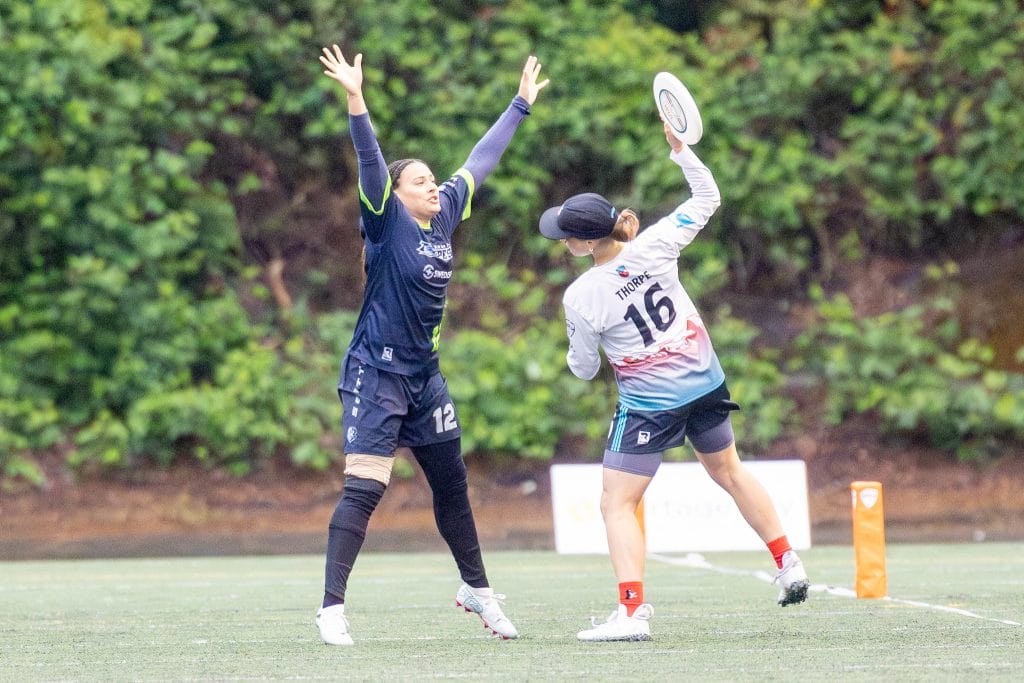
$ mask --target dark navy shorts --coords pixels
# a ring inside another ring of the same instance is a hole
[[[392,455],[399,446],[415,447],[449,441],[461,437],[457,413],[445,379],[439,371],[411,377],[380,370],[348,355],[344,361],[338,390],[343,406],[342,425],[345,442],[343,452],[376,455]]]
[[[604,465],[610,468],[652,476],[660,463],[662,453],[667,449],[683,445],[687,438],[698,452],[711,453],[726,449],[734,440],[728,413],[741,407],[729,399],[731,397],[724,381],[718,388],[686,405],[666,411],[637,411],[628,409],[619,404],[611,424],[604,457]]]

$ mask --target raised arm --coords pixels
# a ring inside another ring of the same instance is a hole
[[[549,84],[549,79],[538,81],[542,65],[531,54],[523,68],[517,94],[510,105],[473,149],[463,167],[471,173],[475,182],[479,186],[494,169],[516,130],[525,116],[530,113],[530,108],[541,90]]]
[[[700,231],[708,222],[721,203],[720,192],[711,172],[697,156],[690,147],[675,138],[666,124],[665,135],[672,150],[669,156],[682,170],[690,190],[690,196],[668,215],[662,218],[649,228],[640,234],[637,239],[644,239],[650,241],[663,241],[678,251],[690,244]]]
[[[359,179],[360,201],[376,214],[381,212],[389,188],[387,167],[372,126],[362,92],[363,75],[361,66],[362,54],[356,54],[351,65],[345,59],[339,47],[332,44],[332,49],[324,48],[319,61],[326,67],[324,73],[342,85],[346,91],[351,135],[359,163]],[[379,237],[376,225],[363,225],[370,239],[375,240]]]

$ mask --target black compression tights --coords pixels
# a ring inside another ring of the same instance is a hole
[[[349,574],[365,538],[365,534],[370,517],[386,489],[385,485],[375,480],[351,477],[346,478],[343,494],[330,520],[326,561],[324,606],[343,603]]]
[[[472,510],[469,503],[467,471],[461,453],[460,439],[455,439],[444,443],[412,448],[413,455],[423,470],[432,491],[435,519],[439,531],[451,550],[463,581],[473,588],[482,588],[488,585]]]

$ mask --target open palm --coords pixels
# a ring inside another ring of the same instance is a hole
[[[540,90],[549,84],[549,78],[543,81],[538,83],[541,66],[536,57],[531,55],[524,66],[522,73],[518,94],[532,106]]]
[[[322,48],[323,54],[319,58],[321,62],[326,68],[324,72],[327,76],[339,82],[349,94],[356,95],[361,94],[363,75],[361,66],[362,60],[362,53],[356,54],[351,65],[347,63],[340,48],[335,44],[332,49]]]

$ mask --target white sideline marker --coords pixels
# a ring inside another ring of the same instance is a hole
[[[711,564],[700,553],[689,553],[682,557],[672,557],[655,553],[650,553],[647,558],[668,564],[712,571],[722,574],[752,576],[771,584],[775,578],[766,572],[758,570],[752,571],[719,566]],[[886,596],[877,600],[885,601],[944,612],[981,620],[1019,627],[1024,625],[1011,620],[997,619],[980,615],[963,609]],[[850,588],[817,584],[812,584],[809,590],[813,592],[822,592],[833,596],[856,598],[856,592]]]

